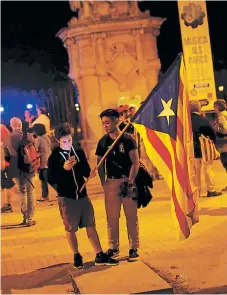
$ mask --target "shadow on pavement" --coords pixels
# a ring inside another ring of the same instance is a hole
[[[227,209],[226,207],[222,207],[220,208],[211,209],[209,208],[201,208],[201,209],[199,213],[201,215],[217,216],[227,216]]]
[[[7,225],[3,225],[1,226],[1,230],[7,229],[11,229],[20,228],[26,227],[26,225],[18,224],[11,224]]]
[[[94,265],[94,262],[88,262],[84,264],[84,269],[80,270],[77,270],[73,268],[72,264],[66,263],[59,264],[48,266],[49,267],[39,269],[29,273],[12,275],[2,276],[1,280],[1,284],[2,294],[13,294],[13,290],[30,290],[38,288],[42,288],[47,286],[58,285],[71,284],[71,281],[68,270],[70,270],[74,278],[81,276],[86,273],[97,272],[109,268],[109,266],[100,266],[98,267]]]

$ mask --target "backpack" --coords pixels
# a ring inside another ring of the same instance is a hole
[[[5,170],[6,164],[5,158],[4,147],[3,143],[1,143],[1,169],[2,171]]]
[[[4,169],[10,165],[10,154],[8,148],[3,144],[5,143],[1,143],[1,170],[6,170]]]
[[[27,140],[22,140],[21,144],[19,148],[18,155],[18,167],[22,172],[27,173],[35,173],[39,170],[40,166],[40,156],[35,147],[33,143],[32,143]]]

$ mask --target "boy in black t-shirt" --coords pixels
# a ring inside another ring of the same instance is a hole
[[[125,133],[119,140],[110,153],[103,164],[99,169],[99,174],[105,193],[105,204],[107,219],[109,246],[110,248],[107,253],[111,258],[119,254],[119,223],[121,204],[123,204],[124,213],[126,217],[128,234],[130,247],[129,254],[129,261],[136,260],[139,256],[137,252],[139,245],[137,206],[137,201],[129,197],[135,189],[134,181],[139,169],[139,158],[136,143],[130,134]],[[107,134],[99,141],[96,152],[98,163],[115,140],[120,133],[118,125],[119,123],[119,113],[115,110],[109,109],[101,113],[100,117],[102,121],[105,130]],[[122,187],[124,190],[124,194],[122,194]]]

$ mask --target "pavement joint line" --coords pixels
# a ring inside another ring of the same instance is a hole
[[[73,289],[74,294],[81,294],[79,289],[73,276],[70,270],[68,268],[69,275]]]
[[[154,267],[153,267],[147,262],[141,259],[141,261],[153,271],[161,278],[169,284],[172,288],[173,291],[174,289],[174,287],[171,281],[167,279],[164,275],[161,275],[159,270]]]

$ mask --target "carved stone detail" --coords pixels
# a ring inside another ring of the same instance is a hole
[[[113,19],[125,18],[148,17],[149,15],[149,11],[143,12],[139,10],[137,1],[132,0],[126,1],[115,1],[111,0],[107,1],[90,1],[86,0],[76,1],[70,1],[70,7],[73,12],[78,12],[78,20],[74,17],[68,24],[72,26],[74,25],[78,25],[82,23],[91,22],[96,22],[108,20]]]
[[[105,64],[106,73],[114,79],[118,84],[121,91],[123,91],[130,90],[132,86],[138,77],[140,73],[140,67],[138,62],[127,50],[127,44],[123,43],[115,43],[111,49],[113,53],[111,60]]]
[[[69,1],[71,10],[75,12],[78,12],[78,19],[82,21],[84,21],[93,19],[92,6],[93,8],[93,1],[89,1],[85,0],[87,1]]]
[[[65,40],[64,45],[66,48],[72,46],[75,42],[74,43],[74,38],[69,38]]]

